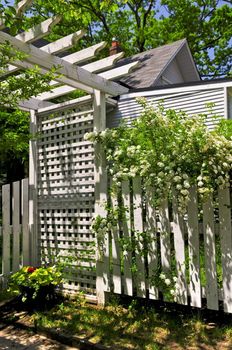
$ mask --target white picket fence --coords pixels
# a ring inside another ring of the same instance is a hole
[[[104,238],[104,243],[97,266],[96,276],[97,280],[97,296],[104,290],[98,290],[99,286],[108,292],[158,300],[162,297],[159,286],[151,282],[155,272],[159,269],[167,275],[171,273],[177,277],[176,289],[177,293],[177,303],[185,305],[189,305],[200,308],[206,303],[208,309],[217,310],[222,307],[225,312],[232,313],[232,265],[231,192],[230,188],[219,190],[217,198],[210,197],[205,203],[199,204],[195,187],[191,188],[191,195],[187,212],[184,216],[179,213],[175,199],[171,203],[165,198],[159,207],[154,207],[151,196],[153,189],[149,188],[146,192],[142,187],[140,178],[135,178],[132,184],[124,180],[118,195],[107,199],[114,209],[121,208],[123,213],[117,224]],[[41,249],[40,245],[30,239],[28,220],[28,178],[10,185],[4,185],[2,190],[3,212],[3,223],[0,233],[1,280],[18,270],[21,266],[30,264],[33,259],[31,245],[35,243],[37,250]],[[129,247],[135,237],[139,237],[135,246],[125,249],[122,245]]]
[[[21,266],[30,264],[30,241],[29,236],[28,213],[29,202],[28,199],[28,179],[22,179],[24,180],[11,183],[13,185],[7,184],[2,187],[2,227],[0,227],[0,239],[1,243],[0,248],[1,268],[0,272],[1,280],[5,281],[11,272],[16,272]]]
[[[117,198],[111,198],[112,207],[126,208],[126,217],[122,218],[105,238],[99,270],[104,287],[104,291],[156,300],[160,298],[159,286],[151,282],[152,278],[159,267],[161,272],[174,274],[177,278],[176,288],[177,294],[177,303],[185,305],[189,304],[200,309],[205,301],[208,309],[217,310],[223,305],[224,312],[232,313],[232,249],[231,210],[231,193],[229,188],[219,190],[217,198],[210,198],[200,206],[195,187],[191,188],[191,196],[186,215],[181,215],[178,211],[175,196],[171,204],[165,198],[159,208],[155,208],[151,201],[151,188],[145,194],[142,190],[141,179],[135,178],[132,185],[127,182],[123,182],[121,192]],[[123,247],[123,243],[132,241],[136,235],[140,237],[135,248],[130,249],[126,252]],[[147,235],[148,239],[143,235],[138,235],[139,232]],[[136,272],[131,268],[134,264],[136,268]],[[146,254],[137,253],[146,250]]]

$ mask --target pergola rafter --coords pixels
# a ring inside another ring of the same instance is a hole
[[[16,12],[16,16],[19,16],[19,18],[22,14],[26,9],[26,8],[30,7],[31,3],[32,5],[33,0],[23,0],[19,2],[15,7]],[[4,29],[5,27],[5,25],[4,20],[1,20],[0,23],[0,30]]]

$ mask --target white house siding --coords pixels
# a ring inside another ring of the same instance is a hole
[[[232,119],[232,88],[228,88],[228,118],[231,119]]]
[[[183,89],[172,89],[172,92],[168,92],[169,89],[164,89],[162,94],[161,90],[146,92],[140,93],[142,92],[135,93],[125,96],[122,95],[115,110],[108,115],[107,126],[110,127],[117,127],[122,119],[130,124],[132,120],[139,116],[143,108],[137,103],[136,99],[142,96],[145,97],[155,108],[160,102],[165,109],[173,109],[177,111],[184,111],[190,116],[198,114],[205,114],[208,116],[207,120],[207,124],[210,129],[216,124],[219,119],[224,118],[225,114],[224,110],[225,106],[224,99],[224,87],[205,89],[198,89],[195,86],[195,89],[183,91]],[[206,106],[212,104],[212,108]]]

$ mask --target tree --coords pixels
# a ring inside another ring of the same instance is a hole
[[[110,44],[112,37],[116,37],[120,42],[127,56],[139,52],[184,38],[187,38],[189,45],[202,76],[206,78],[225,76],[231,71],[232,61],[232,5],[231,0],[224,1],[214,0],[161,0],[161,3],[157,0],[85,0],[55,0],[48,2],[41,0],[36,0],[31,11],[32,16],[28,20],[28,26],[53,14],[63,14],[63,21],[54,29],[51,38],[56,38],[75,31],[80,28],[88,29],[88,34],[80,45],[85,46],[105,39]]]

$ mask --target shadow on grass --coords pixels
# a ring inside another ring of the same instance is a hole
[[[112,303],[103,308],[96,306],[87,304],[80,300],[76,301],[67,301],[45,312],[38,312],[36,316],[36,322],[38,326],[60,330],[63,330],[66,334],[77,336],[89,341],[106,345],[118,350],[131,349],[151,350],[168,349],[186,349],[191,346],[191,349],[216,349],[219,342],[224,344],[223,350],[232,348],[230,327],[232,330],[232,318],[219,313],[206,311],[201,312],[188,308],[183,308],[171,305],[167,305],[160,303],[143,302],[137,301],[136,303],[126,300],[120,301],[123,303]]]

